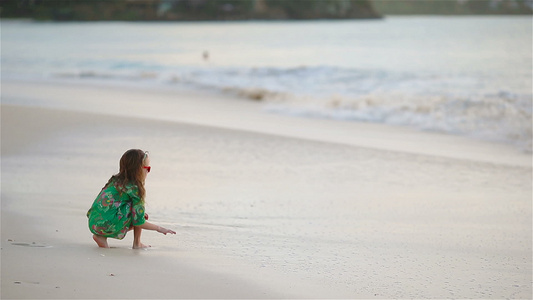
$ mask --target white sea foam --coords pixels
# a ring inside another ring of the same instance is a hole
[[[442,97],[426,97],[422,98],[408,97],[407,102],[404,95],[369,95],[358,99],[344,99],[338,96],[331,98],[330,102],[324,101],[317,101],[312,105],[310,100],[301,105],[294,104],[299,101],[289,101],[285,103],[274,103],[266,106],[267,111],[300,116],[383,123],[395,125],[409,126],[421,129],[461,135],[498,142],[514,144],[526,151],[531,151],[531,105],[527,99],[515,100],[499,97],[487,97],[475,100],[461,99],[449,99]]]
[[[204,89],[213,89],[238,95],[249,99],[265,102],[265,111],[308,117],[318,117],[350,121],[374,122],[413,127],[425,130],[462,135],[480,139],[513,144],[527,151],[531,151],[531,127],[532,109],[531,94],[502,90],[497,86],[479,88],[484,82],[483,78],[446,77],[441,75],[421,74],[392,74],[384,72],[345,69],[334,67],[322,67],[308,68],[302,67],[287,69],[272,68],[197,70],[175,76],[172,82]]]
[[[318,67],[280,68],[221,68],[187,67],[177,71],[168,69],[161,71],[145,70],[95,71],[91,70],[51,73],[54,78],[97,81],[109,84],[142,85],[155,88],[163,86],[169,87],[208,90],[236,95],[250,100],[263,102],[265,111],[295,116],[334,119],[344,121],[360,121],[412,127],[424,130],[468,136],[474,138],[516,145],[526,151],[532,151],[532,107],[531,94],[514,92],[493,87],[477,88],[483,84],[483,78],[456,78],[433,74],[392,74],[384,71],[360,70],[324,66]]]

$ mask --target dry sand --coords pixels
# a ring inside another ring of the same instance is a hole
[[[1,298],[12,298],[497,298],[531,298],[531,156],[501,145],[471,141],[461,138],[376,125],[293,118],[262,113],[260,104],[210,95],[168,91],[126,90],[116,88],[42,83],[2,82],[2,207]],[[131,235],[122,241],[110,241],[111,249],[97,249],[86,226],[85,213],[99,189],[116,169],[121,154],[130,147],[150,150],[153,170],[147,182],[148,210],[152,220],[178,231],[177,236],[165,236],[145,231],[143,240],[154,247],[146,251],[131,250]]]

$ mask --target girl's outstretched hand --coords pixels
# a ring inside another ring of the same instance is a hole
[[[165,235],[169,233],[171,234],[175,234],[177,233],[169,229],[159,226],[157,232],[161,233]]]

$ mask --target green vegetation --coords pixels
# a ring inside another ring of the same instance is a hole
[[[533,1],[529,0],[371,0],[372,4],[378,12],[384,15],[415,15],[419,14],[426,15],[499,15],[503,14],[507,15],[528,14],[533,14]]]
[[[170,21],[181,20],[237,20],[260,19],[326,19],[380,18],[368,0],[1,0],[1,17],[6,18],[30,18],[40,20],[71,21],[87,21],[104,20],[141,21],[166,20]]]
[[[70,21],[86,21],[107,20],[130,21],[157,21],[218,20],[237,20],[262,19],[266,20],[305,19],[343,19],[378,18],[382,15],[412,14],[446,15],[497,14],[533,14],[533,0],[527,0],[0,0],[0,12],[2,18],[29,18],[39,20]]]

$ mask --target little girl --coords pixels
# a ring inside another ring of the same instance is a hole
[[[143,229],[156,231],[163,234],[175,234],[176,232],[156,225],[148,222],[148,216],[145,212],[144,204],[145,190],[144,185],[145,179],[150,170],[148,153],[138,149],[132,149],[125,152],[120,160],[120,172],[112,176],[103,188],[93,203],[87,214],[90,231],[94,234],[93,238],[99,247],[108,248],[107,237],[115,238],[120,240],[124,238],[127,232],[133,229],[134,233],[133,249],[151,247],[141,243],[140,237]]]

